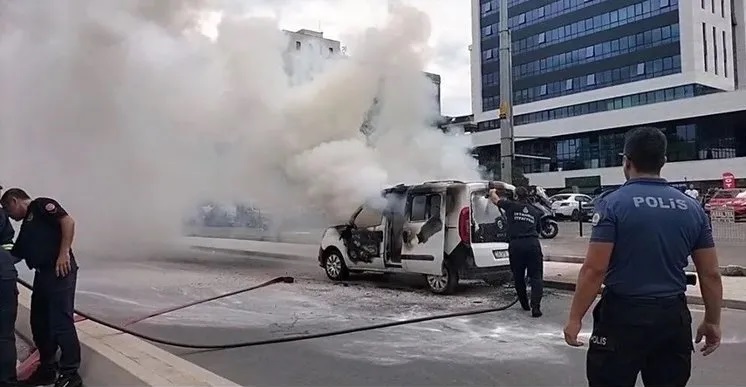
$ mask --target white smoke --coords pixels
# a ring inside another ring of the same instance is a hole
[[[423,12],[403,5],[390,6],[388,23],[381,29],[370,29],[351,45],[355,56],[325,64],[323,73],[314,75],[312,81],[296,85],[299,74],[285,74],[283,61],[288,42],[274,20],[223,16],[214,42],[195,30],[206,13],[219,10],[216,3],[205,0],[57,0],[52,2],[0,1],[0,180],[4,186],[22,186],[35,196],[51,196],[59,199],[78,221],[77,245],[108,254],[133,254],[150,249],[179,234],[184,213],[204,199],[253,201],[273,213],[288,213],[310,207],[322,210],[330,222],[345,219],[362,200],[375,197],[381,189],[392,184],[444,178],[479,179],[477,163],[468,153],[468,139],[446,135],[428,125],[435,116],[434,89],[422,73],[428,55],[429,21]],[[371,118],[372,134],[367,138],[359,130],[377,96],[377,108]]]

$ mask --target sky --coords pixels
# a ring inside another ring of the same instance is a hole
[[[468,47],[471,43],[471,30],[470,1],[462,0],[400,0],[404,3],[415,6],[428,14],[431,20],[431,56],[428,66],[423,70],[441,74],[442,114],[452,116],[471,114],[470,78],[469,55]],[[369,27],[381,24],[384,20],[388,4],[387,0],[227,0],[228,4],[252,15],[273,16],[277,18],[281,28],[294,31],[304,28],[323,32],[325,37],[341,41],[343,46],[354,39],[351,37]]]

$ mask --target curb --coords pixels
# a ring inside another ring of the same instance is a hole
[[[576,287],[575,283],[553,280],[544,280],[544,287],[566,291],[570,291],[574,292]],[[746,301],[725,299],[723,301],[723,308],[739,310],[746,310]],[[704,302],[702,298],[698,296],[687,296],[687,300],[689,304],[698,305],[704,305]]]
[[[721,275],[731,277],[742,277],[746,276],[746,267],[738,265],[729,265],[720,267]],[[584,257],[574,256],[559,256],[547,255],[544,257],[544,261],[551,262],[569,263],[578,264],[584,264]]]
[[[237,386],[239,385],[143,340],[108,328],[88,320],[78,320],[76,326],[81,346],[82,363],[79,372],[88,386],[175,386],[188,386],[222,387]],[[18,304],[18,314],[16,322],[16,330],[20,336],[27,338],[32,336],[29,324],[31,291],[23,287],[19,287]],[[35,367],[38,359],[33,354],[21,364],[21,369],[25,371]]]
[[[201,246],[191,246],[189,247],[195,250],[209,252],[216,252],[237,254],[244,255],[251,255],[282,259],[289,260],[299,257],[297,254],[283,253],[279,253],[259,251],[255,251],[239,249],[224,248]]]

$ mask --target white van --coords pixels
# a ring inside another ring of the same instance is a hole
[[[385,190],[383,194],[383,200],[362,205],[352,215],[347,224],[330,227],[323,233],[318,257],[320,265],[331,280],[344,280],[353,272],[417,273],[425,275],[428,288],[436,294],[450,294],[456,290],[459,279],[481,279],[491,283],[509,278],[509,266],[508,247],[504,214],[486,198],[488,182],[433,181],[411,186],[401,185]],[[511,194],[516,189],[512,185],[496,182]]]

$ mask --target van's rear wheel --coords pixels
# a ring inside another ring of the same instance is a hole
[[[453,264],[444,262],[442,268],[442,275],[439,276],[435,275],[426,275],[426,282],[429,289],[432,293],[443,295],[452,294],[456,291],[459,280],[458,271]]]
[[[335,249],[331,249],[325,253],[324,260],[324,266],[325,272],[328,278],[335,281],[339,281],[347,279],[349,276],[349,271],[340,252]]]

